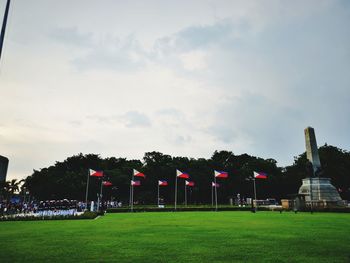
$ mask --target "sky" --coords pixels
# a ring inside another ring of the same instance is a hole
[[[310,126],[315,128],[318,145],[330,144],[349,151],[350,144],[350,1],[325,0],[289,1],[177,0],[122,1],[116,0],[14,0],[11,5],[3,52],[0,63],[0,154],[10,159],[7,179],[24,178],[36,170],[46,167],[79,153],[97,153],[104,158],[114,156],[140,160],[147,151],[158,151],[175,156],[200,157],[209,158],[215,150],[228,150],[236,154],[246,153],[264,158],[274,158],[280,166],[293,164],[294,157],[305,151],[303,128]],[[1,19],[5,8],[5,0],[0,0]]]

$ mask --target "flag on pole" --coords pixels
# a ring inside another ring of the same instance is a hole
[[[104,181],[102,182],[103,186],[112,186],[113,184],[109,181]]]
[[[189,174],[188,173],[184,173],[178,170],[176,170],[177,176],[179,178],[189,179]]]
[[[103,177],[103,171],[94,171],[96,170],[89,169],[89,172],[90,176],[97,177]]]
[[[131,185],[134,186],[139,186],[142,184],[140,183],[142,182],[138,181],[131,180]]]
[[[168,182],[164,180],[159,180],[158,183],[159,186],[168,186]]]
[[[187,187],[188,186],[192,187],[196,184],[192,181],[187,181],[186,179],[185,183]]]
[[[214,174],[216,178],[228,178],[228,173],[223,171],[215,171],[214,169]]]
[[[133,175],[136,177],[141,177],[145,178],[145,174],[140,172],[135,169],[133,169]]]
[[[254,178],[263,179],[267,179],[267,174],[262,172],[258,172],[260,173],[254,171]]]
[[[212,187],[219,187],[220,185],[218,183],[212,182]]]

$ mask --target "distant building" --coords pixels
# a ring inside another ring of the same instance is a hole
[[[8,168],[9,159],[5,157],[0,155],[0,182],[2,182],[6,181],[7,170]]]

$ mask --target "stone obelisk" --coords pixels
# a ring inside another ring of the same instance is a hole
[[[321,164],[319,156],[315,133],[314,129],[311,127],[307,127],[304,131],[305,137],[306,151],[306,155],[308,160],[312,165],[312,175],[309,177],[302,180],[302,185],[299,190],[299,194],[305,197],[306,204],[319,208],[323,207],[327,207],[341,204],[342,200],[338,193],[336,189],[331,183],[331,178],[323,178],[319,177],[321,169]]]
[[[315,133],[314,129],[312,127],[308,127],[304,129],[305,138],[306,150],[307,159],[312,163],[313,169],[313,176],[315,176],[317,171],[320,169],[321,169],[321,165],[319,155],[318,150]]]

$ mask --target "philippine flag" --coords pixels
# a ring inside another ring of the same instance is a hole
[[[215,177],[220,178],[228,178],[228,173],[223,171],[215,171],[214,169],[214,173]]]
[[[145,174],[142,173],[134,169],[133,170],[133,175],[136,177],[141,177],[145,178]]]
[[[101,171],[97,171],[90,169],[89,168],[89,172],[90,176],[99,177],[103,177],[103,172]]]
[[[260,172],[259,173],[254,171],[254,178],[263,179],[267,179],[267,177],[266,173]]]
[[[186,179],[185,183],[187,187],[188,186],[192,187],[196,184],[192,181],[187,181]]]
[[[159,186],[168,186],[168,182],[164,180],[159,180],[158,182]]]
[[[219,184],[214,182],[212,182],[212,187],[219,187]]]
[[[142,182],[138,181],[131,180],[131,185],[134,186],[139,186],[142,184],[140,183]]]
[[[103,183],[103,186],[112,186],[113,184],[109,181],[103,181],[102,185]]]
[[[189,174],[181,172],[182,171],[176,170],[177,176],[179,178],[189,179]]]

